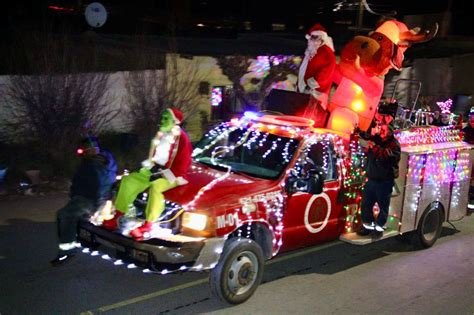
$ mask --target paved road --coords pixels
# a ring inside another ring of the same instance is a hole
[[[272,260],[267,263],[263,283],[252,298],[240,306],[227,306],[211,296],[207,283],[207,273],[189,273],[166,275],[145,274],[139,269],[129,269],[125,266],[114,266],[112,262],[85,254],[80,254],[70,264],[56,268],[50,267],[48,262],[55,256],[54,211],[65,203],[66,197],[60,194],[40,197],[23,197],[0,201],[0,314],[130,314],[134,313],[151,314],[169,313],[174,314],[204,313],[235,314],[275,314],[279,313],[318,314],[474,314],[474,215],[455,224],[460,233],[446,224],[442,236],[432,249],[420,251],[412,251],[409,245],[399,243],[393,238],[366,246],[360,247],[336,241],[319,247],[300,250]]]

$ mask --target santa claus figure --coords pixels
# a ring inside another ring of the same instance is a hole
[[[113,230],[117,229],[118,225],[118,219],[128,212],[130,206],[140,192],[149,189],[148,193],[149,197],[146,209],[146,220],[141,226],[136,228],[130,232],[131,236],[138,240],[144,239],[144,234],[151,231],[153,227],[153,223],[158,220],[165,207],[163,192],[174,188],[180,185],[188,184],[184,176],[191,164],[191,160],[192,146],[186,133],[179,125],[183,119],[183,114],[177,109],[171,108],[164,111],[161,118],[160,130],[157,133],[151,144],[148,159],[142,162],[142,167],[138,172],[134,172],[122,179],[115,203],[116,212],[113,218],[103,222],[103,226],[108,229]]]
[[[333,41],[328,35],[324,27],[319,24],[315,24],[306,34],[307,44],[305,55],[300,67],[298,77],[298,91],[302,93],[308,93],[312,95],[311,106],[314,110],[316,105],[320,107],[325,111],[327,107],[328,97],[332,82],[332,75],[335,68],[336,62],[334,51]]]

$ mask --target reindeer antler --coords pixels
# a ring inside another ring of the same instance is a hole
[[[433,27],[429,30],[426,30],[422,32],[421,33],[419,28],[416,28],[400,33],[400,40],[407,43],[407,44],[420,43],[428,41],[435,37],[437,33],[439,28],[438,23],[435,23]]]

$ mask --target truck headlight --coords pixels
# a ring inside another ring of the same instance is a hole
[[[197,230],[201,231],[205,229],[207,224],[207,215],[190,212],[184,212],[182,219],[182,226],[190,229]]]

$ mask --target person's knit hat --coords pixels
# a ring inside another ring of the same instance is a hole
[[[99,144],[98,139],[94,136],[88,136],[83,139],[82,139],[81,143],[81,147],[86,148],[99,148]]]
[[[168,108],[167,110],[172,116],[176,124],[181,124],[181,123],[183,120],[183,115],[181,111],[175,108]]]
[[[87,136],[81,140],[79,146],[76,151],[77,155],[81,155],[88,149],[94,148],[100,150],[100,148],[98,140],[95,136]]]

